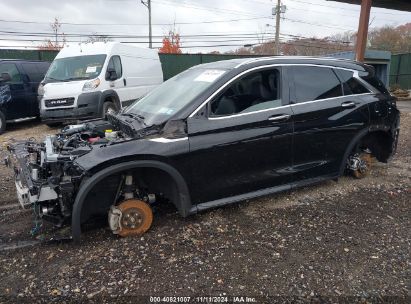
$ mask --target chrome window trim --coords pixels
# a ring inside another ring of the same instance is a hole
[[[278,64],[262,65],[263,66],[254,67],[240,73],[225,83],[220,87],[199,106],[187,117],[190,118],[194,117],[201,108],[205,105],[225,88],[233,82],[245,74],[258,70],[263,69],[276,67],[291,66],[310,66],[328,68],[344,70],[353,72],[353,77],[354,77],[361,81],[359,75],[359,71],[351,69],[341,67],[337,67],[328,65],[312,64],[282,64]],[[324,99],[304,102],[295,104],[291,104],[279,107],[255,111],[247,113],[240,113],[232,115],[221,117],[208,117],[209,120],[227,118],[231,118],[236,116],[257,113],[262,111],[266,111],[292,105],[297,105],[312,102],[323,101],[331,98],[326,98],[328,99]],[[349,96],[353,96],[367,94],[372,94],[371,90],[369,93],[356,94],[348,95],[343,95],[339,97]],[[368,90],[370,88],[366,87]]]
[[[230,118],[233,118],[246,115],[258,113],[270,111],[278,109],[290,107],[290,105],[285,105],[279,107],[271,108],[260,110],[244,113],[239,113],[231,115],[222,116],[218,117],[208,117],[208,120],[218,120]]]
[[[147,140],[161,143],[165,143],[176,142],[181,141],[188,140],[188,137],[177,138],[171,139],[173,138],[169,138],[159,137],[160,138],[155,138],[149,139]]]
[[[338,98],[343,98],[349,96],[357,96],[373,94],[374,93],[369,92],[369,93],[354,94],[348,95],[344,95],[336,97],[327,98],[321,99],[310,101],[306,101],[304,102],[291,104],[292,107],[295,106],[301,105],[309,103],[313,103],[318,102],[325,101]]]

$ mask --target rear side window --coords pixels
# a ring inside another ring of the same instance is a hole
[[[22,66],[24,70],[29,78],[31,82],[39,82],[44,78],[45,72],[48,70],[44,71],[45,70],[41,68],[40,64],[36,63],[22,63]]]
[[[344,95],[351,95],[369,93],[369,90],[362,85],[359,80],[354,77],[353,72],[345,70],[335,69],[335,71],[339,78],[340,78],[343,85]]]
[[[340,81],[335,74],[332,69],[323,67],[317,67],[300,66],[291,68],[294,79],[295,97],[295,102],[298,103],[342,96],[343,95]]]
[[[0,64],[0,75],[3,73],[8,73],[11,79],[11,80],[6,83],[13,84],[18,84],[22,83],[21,75],[20,74],[15,64],[13,63],[2,63],[4,64]]]

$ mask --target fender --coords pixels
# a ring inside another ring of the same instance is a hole
[[[120,99],[116,91],[111,89],[109,90],[105,90],[102,94],[99,101],[98,113],[101,113],[103,108],[103,105],[106,99],[110,97],[110,98],[113,97],[115,101],[114,102],[114,103],[119,111],[122,108],[121,105]]]
[[[142,161],[125,162],[108,167],[96,173],[86,180],[82,184],[77,195],[73,206],[72,217],[72,237],[75,242],[79,242],[81,237],[81,211],[88,193],[99,181],[112,174],[127,170],[141,167],[154,168],[160,169],[168,173],[174,180],[176,182],[179,194],[179,201],[175,203],[180,214],[184,217],[188,216],[192,206],[188,188],[184,179],[176,169],[169,165],[159,161],[147,160],[140,160]]]
[[[357,143],[366,135],[375,131],[383,131],[387,132],[387,129],[383,127],[377,126],[370,126],[365,129],[361,130],[358,134],[356,134],[347,147],[342,160],[339,171],[339,176],[342,176],[344,173],[346,162],[347,159],[349,155],[354,148]]]

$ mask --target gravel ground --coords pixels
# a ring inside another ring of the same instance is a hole
[[[82,302],[86,301],[107,302],[118,301],[147,302],[151,299],[138,296],[223,296],[232,301],[232,296],[248,296],[259,302],[309,301],[316,298],[328,302],[372,302],[409,303],[410,298],[411,188],[411,113],[402,113],[401,130],[398,152],[388,164],[375,163],[373,170],[369,176],[361,180],[344,177],[337,182],[331,181],[308,187],[213,210],[183,220],[172,208],[158,210],[152,229],[142,237],[121,239],[111,234],[107,227],[96,228],[85,233],[82,244],[78,246],[68,242],[39,242],[29,234],[33,222],[32,213],[14,208],[16,203],[12,174],[8,169],[0,168],[0,302],[44,300]],[[35,122],[16,126],[0,137],[1,144],[12,138],[43,137],[46,133],[55,131]],[[219,299],[196,299],[200,304]]]

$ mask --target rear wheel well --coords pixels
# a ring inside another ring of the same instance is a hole
[[[369,133],[360,139],[355,148],[355,152],[362,151],[366,149],[370,150],[372,155],[377,158],[378,161],[386,163],[392,152],[392,138],[389,133],[382,131],[374,131]]]

